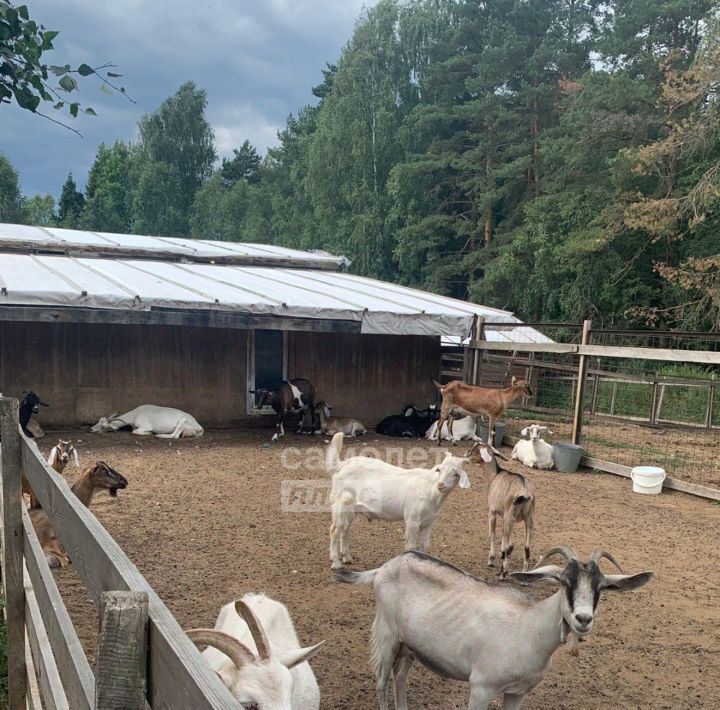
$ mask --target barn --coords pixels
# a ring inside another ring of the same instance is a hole
[[[306,252],[270,245],[115,234],[0,223],[0,392],[15,397],[32,388],[51,404],[40,416],[44,425],[64,427],[93,422],[114,409],[123,411],[146,402],[189,410],[206,427],[233,427],[268,423],[267,411],[257,411],[251,391],[291,377],[308,377],[339,415],[353,415],[372,425],[407,402],[428,403],[436,398],[428,376],[439,373],[442,338],[457,342],[468,337],[478,318],[519,326],[494,334],[515,342],[544,337],[507,312],[348,273],[348,260],[322,252]]]

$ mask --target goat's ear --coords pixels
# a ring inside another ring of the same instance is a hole
[[[653,577],[653,573],[648,571],[630,575],[617,574],[604,576],[604,588],[609,590],[618,591],[626,591],[636,589],[646,584]]]
[[[78,454],[77,450],[73,445],[73,454],[74,462],[77,468],[79,468],[80,467]]]
[[[467,474],[464,470],[460,470],[459,474],[459,478],[458,485],[461,489],[465,489],[469,488],[471,484],[469,478]]]
[[[50,456],[48,460],[48,465],[53,466],[57,457],[58,449],[56,445],[51,451],[51,452]]]
[[[556,583],[562,584],[563,580],[563,568],[555,565],[547,565],[528,572],[516,572],[510,573],[510,577],[514,580],[524,584],[532,584],[547,581],[552,581]]]
[[[491,463],[493,459],[492,455],[486,446],[480,446],[480,455],[483,461],[487,463]]]
[[[526,427],[521,430],[521,436],[527,436],[528,434],[528,427]]]
[[[301,663],[308,661],[315,655],[316,655],[326,642],[322,641],[314,646],[297,649],[280,654],[277,654],[275,657],[280,663],[290,669]]]
[[[512,376],[511,379],[511,385],[515,385],[518,381],[518,379],[514,376]]]

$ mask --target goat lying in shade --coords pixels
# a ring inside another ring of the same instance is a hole
[[[351,417],[339,417],[331,415],[332,408],[326,402],[319,402],[315,407],[315,411],[319,417],[320,429],[323,434],[332,435],[340,432],[349,437],[354,437],[364,435],[367,431],[363,424],[358,420]]]
[[[97,423],[91,428],[91,432],[100,433],[114,432],[127,427],[132,428],[132,433],[136,435],[154,435],[158,438],[179,438],[198,437],[203,435],[204,429],[192,415],[178,409],[153,405],[142,405],[123,414],[114,412],[105,417],[101,417]]]
[[[469,440],[482,441],[477,435],[477,426],[475,418],[471,417],[464,417],[453,421],[453,431],[451,436],[449,429],[448,422],[445,422],[442,427],[442,438],[453,443],[463,440]],[[434,422],[424,435],[426,439],[433,441],[437,439],[438,426],[439,422]]]
[[[563,567],[548,564],[528,572],[511,574],[513,578],[526,584],[550,581],[561,587],[554,595],[537,602],[507,585],[494,586],[434,557],[416,552],[407,552],[392,559],[379,568],[365,572],[337,571],[335,580],[352,584],[373,584],[376,598],[376,613],[372,628],[372,662],[375,668],[379,709],[389,710],[387,692],[391,674],[394,682],[396,710],[407,710],[407,675],[415,658],[440,676],[471,683],[468,710],[486,710],[495,696],[504,695],[503,710],[518,710],[524,695],[540,683],[551,666],[551,657],[571,632],[582,639],[591,632],[602,592],[634,590],[650,581],[652,573],[606,575],[598,568],[602,557],[619,566],[608,552],[598,548],[584,564],[572,549],[562,546],[549,550],[539,564],[554,554],[563,555],[568,563]]]
[[[411,404],[404,407],[401,414],[389,415],[379,422],[376,427],[376,432],[385,436],[396,437],[418,438],[424,436],[433,422],[437,420],[438,412],[437,408],[433,403],[423,410],[419,410]]]
[[[218,616],[214,629],[191,629],[186,632],[189,638],[199,646],[208,646],[202,655],[242,706],[261,710],[318,710],[320,703],[320,691],[314,674],[307,661],[319,651],[325,642],[301,649],[289,611],[284,605],[262,594],[246,594],[242,598],[223,607]]]
[[[454,456],[448,452],[442,462],[431,469],[418,468],[404,469],[374,458],[358,456],[341,461],[340,456],[343,444],[343,434],[336,434],[329,445],[326,464],[327,470],[333,473],[331,494],[332,516],[330,535],[331,568],[337,569],[352,561],[349,548],[351,525],[358,514],[369,520],[405,521],[405,548],[428,551],[432,529],[441,507],[455,487],[468,488],[471,482],[463,468],[468,459]]]

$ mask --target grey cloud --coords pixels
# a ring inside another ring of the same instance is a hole
[[[359,0],[253,0],[196,2],[192,0],[120,0],[110,3],[93,0],[68,0],[61,4],[48,0],[35,0],[30,6],[33,18],[60,33],[49,63],[98,64],[113,60],[124,77],[120,80],[138,104],[131,104],[120,96],[106,97],[92,80],[82,81],[78,100],[97,109],[98,117],[83,117],[67,123],[83,132],[84,138],[13,107],[3,106],[0,127],[0,147],[19,170],[24,193],[51,192],[57,195],[69,170],[82,186],[99,144],[136,138],[136,123],[142,114],[153,110],[185,81],[192,80],[208,92],[208,116],[215,129],[218,151],[222,158],[247,137],[263,152],[274,143],[287,115],[313,100],[310,87],[320,82],[325,62],[336,60],[352,32],[356,18],[364,5],[373,4]],[[48,106],[48,115],[60,117]]]

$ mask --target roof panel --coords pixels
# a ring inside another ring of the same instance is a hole
[[[147,310],[155,308],[207,309],[263,315],[357,321],[361,323],[361,332],[380,334],[418,334],[436,336],[453,336],[459,342],[468,336],[475,316],[508,323],[518,322],[518,328],[489,332],[488,336],[517,341],[544,339],[537,331],[522,324],[510,313],[418,290],[339,272],[321,272],[311,269],[245,266],[136,259],[93,258],[0,252],[0,305],[84,307],[102,309]]]

